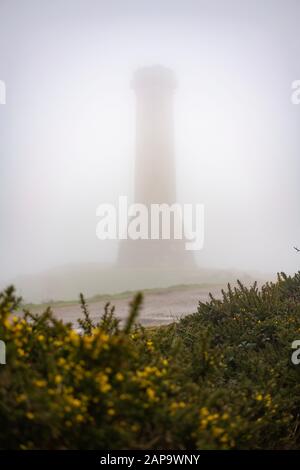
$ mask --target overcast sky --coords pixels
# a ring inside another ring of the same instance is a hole
[[[199,265],[227,268],[255,269],[267,272],[298,270],[300,258],[291,246],[300,244],[300,106],[291,105],[291,83],[300,77],[300,0],[216,0],[146,1],[109,0],[0,0],[0,77],[7,85],[7,104],[0,108],[0,279],[8,279],[20,274],[37,272],[63,264],[115,260],[118,243],[102,244],[96,237],[96,208],[102,202],[116,202],[119,195],[133,196],[135,101],[129,82],[136,67],[158,64],[173,68],[179,85],[175,95],[175,129],[178,202],[204,203],[206,212],[204,250],[197,255]]]

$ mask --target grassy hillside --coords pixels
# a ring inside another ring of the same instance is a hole
[[[69,301],[75,299],[80,291],[90,298],[99,294],[115,294],[120,292],[144,290],[146,288],[164,288],[180,284],[222,284],[233,281],[238,278],[247,283],[257,279],[258,275],[254,277],[253,273],[244,272],[233,270],[201,268],[189,269],[126,268],[113,264],[89,263],[88,264],[68,265],[51,269],[47,271],[35,274],[20,276],[8,282],[0,282],[0,290],[10,284],[16,285],[18,292],[27,303],[31,302],[38,303],[65,300]],[[266,277],[261,275],[261,279],[269,280],[270,276]]]
[[[255,285],[248,289],[239,283],[234,289],[229,286],[222,299],[199,304],[198,311],[174,324],[158,328],[144,329],[136,325],[142,295],[138,294],[132,302],[126,324],[121,328],[112,310],[108,305],[100,322],[94,325],[89,316],[88,307],[82,297],[81,302],[83,314],[80,322],[84,333],[77,334],[70,326],[54,319],[49,308],[41,317],[25,311],[23,318],[11,318],[10,313],[16,310],[19,302],[11,288],[2,293],[0,299],[0,339],[5,341],[7,346],[7,364],[0,366],[0,448],[43,448],[122,449],[126,448],[159,449],[220,449],[299,448],[300,367],[291,363],[291,343],[300,337],[300,272],[293,277],[279,276],[277,283],[264,285],[260,290]]]
[[[148,288],[142,290],[144,296],[148,296],[150,294],[163,294],[171,292],[177,292],[182,293],[192,288],[200,289],[206,289],[213,290],[218,288],[221,289],[226,284],[210,283],[204,283],[200,284],[180,284],[162,288]],[[118,300],[126,300],[133,297],[136,291],[130,290],[126,290],[128,291],[119,292],[112,294],[97,294],[87,299],[90,306],[91,305],[100,302],[110,303],[114,303]],[[76,300],[64,300],[52,301],[40,303],[22,303],[20,307],[36,312],[49,307],[53,309],[61,307],[70,306],[78,306],[78,299]]]

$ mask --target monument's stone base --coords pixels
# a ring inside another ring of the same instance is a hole
[[[185,248],[185,239],[175,240],[165,240],[161,239],[157,240],[134,240],[128,239],[121,241],[118,259],[118,264],[120,268],[124,267],[129,268],[140,268],[145,269],[149,268],[164,269],[174,268],[181,269],[185,268],[192,269],[196,269],[196,265],[193,251],[187,251]]]

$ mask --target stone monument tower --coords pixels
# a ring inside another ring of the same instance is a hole
[[[135,73],[132,82],[132,86],[136,96],[136,140],[134,202],[143,204],[148,207],[152,204],[172,204],[176,202],[176,180],[174,142],[174,118],[173,105],[176,82],[173,72],[169,69],[162,66],[152,66],[138,69]],[[194,268],[194,258],[191,252],[186,251],[184,247],[184,240],[129,240],[121,240],[119,255],[119,264],[129,266],[158,268],[187,267]]]
[[[171,70],[160,66],[141,68],[135,74],[132,84],[136,94],[136,149],[135,172],[135,201],[146,204],[157,203],[166,203],[171,204],[176,201],[176,191],[174,149],[173,98],[176,85],[175,78]]]

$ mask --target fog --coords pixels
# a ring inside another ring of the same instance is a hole
[[[116,203],[121,194],[133,200],[135,145],[135,95],[130,85],[135,69],[160,64],[173,70],[178,83],[174,94],[175,146],[177,199],[181,203],[200,203],[205,205],[205,247],[195,254],[199,268],[205,267],[274,273],[278,271],[295,272],[299,267],[299,256],[292,247],[300,244],[299,196],[300,152],[300,107],[291,103],[291,83],[300,77],[300,37],[298,21],[300,5],[297,0],[278,1],[230,0],[161,1],[37,0],[0,0],[0,79],[6,83],[6,105],[0,105],[0,280],[4,281],[56,267],[84,263],[111,263],[117,260],[118,241],[101,241],[96,238],[96,209],[100,203]]]

